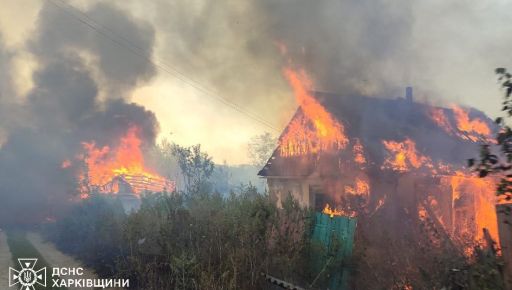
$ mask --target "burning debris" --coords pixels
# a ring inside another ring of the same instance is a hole
[[[153,146],[159,127],[155,115],[141,106],[131,102],[128,98],[135,87],[152,78],[156,72],[152,64],[114,46],[104,45],[102,36],[80,24],[49,3],[43,3],[31,38],[27,44],[27,50],[37,64],[32,76],[33,86],[24,96],[10,96],[14,114],[6,123],[12,123],[2,131],[0,154],[0,192],[2,199],[0,206],[0,224],[37,223],[49,216],[57,217],[67,209],[77,193],[76,183],[81,169],[74,157],[87,146],[96,157],[106,156],[112,153],[110,149],[133,126],[137,127],[138,138],[144,146]],[[108,4],[90,5],[87,13],[107,26],[122,27],[130,32],[130,39],[141,49],[151,55],[154,42],[154,29],[144,21],[134,17],[125,11]],[[138,152],[126,152],[126,167],[91,168],[97,170],[89,177],[95,186],[103,185],[116,174],[125,175],[124,169],[139,175],[144,168],[135,168]],[[108,173],[108,169],[118,169],[122,171]],[[95,140],[94,144],[83,145],[89,140]],[[127,147],[134,145],[130,140],[126,140]],[[91,167],[99,164],[92,162]]]
[[[83,142],[83,149],[86,151],[77,158],[85,164],[85,172],[80,172],[79,181],[85,186],[81,189],[84,198],[91,192],[110,193],[130,193],[138,196],[144,192],[171,192],[175,190],[175,183],[161,176],[154,171],[145,166],[143,153],[141,148],[142,142],[139,136],[139,128],[133,126],[128,129],[126,134],[122,136],[117,147],[111,149],[108,145],[98,148],[94,142]]]

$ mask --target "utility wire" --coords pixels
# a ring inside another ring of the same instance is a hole
[[[79,9],[66,2],[59,0],[49,0],[47,1],[64,12],[69,16],[73,18],[102,36],[108,39],[117,45],[129,50],[132,53],[142,58],[156,67],[186,84],[194,88],[209,97],[216,100],[225,105],[250,118],[264,126],[278,133],[281,131],[275,127],[270,123],[256,114],[248,110],[241,107],[237,104],[215,93],[198,82],[188,77],[175,68],[169,65],[164,61],[152,58],[145,50],[129,41],[129,40],[106,26],[100,24]]]

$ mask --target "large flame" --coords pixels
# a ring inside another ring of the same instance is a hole
[[[472,232],[476,242],[481,241],[483,237],[483,228],[487,229],[494,240],[498,242],[498,229],[496,212],[495,208],[496,200],[496,193],[495,195],[496,185],[493,179],[483,179],[460,171],[456,171],[455,175],[450,176],[450,183],[452,190],[453,203],[458,203],[459,200],[468,200],[465,204],[458,207],[467,208],[470,212],[474,212],[474,220],[473,222],[474,228],[463,228],[463,231]]]
[[[172,190],[173,184],[150,169],[145,166],[144,157],[141,148],[142,142],[139,136],[139,128],[133,125],[120,140],[118,146],[114,148],[107,146],[97,147],[94,141],[82,143],[85,153],[81,157],[87,168],[87,172],[82,174],[82,178],[86,178],[89,185],[100,189],[120,177],[129,184],[133,193],[139,193],[144,190],[161,191],[165,189]],[[112,187],[107,187],[110,191]]]
[[[446,132],[450,135],[453,135],[465,140],[469,140],[473,142],[476,142],[483,139],[484,140],[489,141],[491,134],[491,130],[486,122],[478,118],[470,119],[467,111],[458,106],[453,105],[451,109],[455,120],[455,125],[451,123],[445,114],[443,109],[432,107],[428,113],[430,119]]]
[[[455,115],[456,120],[456,124],[459,131],[463,132],[464,136],[471,141],[475,142],[481,139],[482,137],[487,138],[491,135],[491,131],[487,124],[483,121],[477,118],[471,120],[469,117],[468,112],[457,106],[453,106],[452,109]]]
[[[430,168],[434,168],[433,167],[431,159],[427,157],[420,154],[416,149],[416,143],[409,138],[406,138],[403,142],[391,141],[384,140],[382,143],[389,153],[389,157],[384,161],[382,168],[385,169],[391,169],[397,171],[408,171],[412,168],[418,169],[423,166]]]
[[[344,131],[344,126],[332,117],[316,99],[309,92],[312,87],[312,83],[304,71],[298,72],[286,67],[283,71],[284,75],[289,82],[299,105],[302,111],[303,115],[294,119],[290,124],[284,134],[280,139],[280,152],[281,156],[294,156],[321,152],[319,151],[342,149],[347,145],[348,141]]]

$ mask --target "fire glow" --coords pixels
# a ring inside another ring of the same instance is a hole
[[[498,228],[495,208],[496,200],[495,191],[496,187],[495,182],[491,179],[484,179],[471,175],[466,174],[461,171],[457,171],[454,175],[450,176],[450,183],[452,190],[452,199],[454,203],[460,200],[469,199],[466,206],[470,207],[474,207],[474,227],[472,228],[466,228],[462,231],[468,231],[470,235],[474,235],[477,241],[481,240],[483,236],[482,228],[488,229],[490,234],[494,240],[498,242]],[[466,196],[470,191],[472,194],[472,198]]]
[[[354,217],[356,216],[355,212],[351,211],[346,211],[341,209],[335,208],[330,208],[332,207],[328,204],[326,204],[322,212],[323,213],[330,216],[332,218],[336,216]]]
[[[310,93],[313,84],[304,71],[297,72],[289,68],[284,68],[283,73],[292,88],[294,94],[303,114],[302,118],[297,118],[292,121],[284,135],[280,139],[280,149],[281,156],[293,156],[304,155],[329,150],[339,150],[345,148],[348,142],[343,125],[334,119]]]
[[[354,195],[368,196],[370,192],[370,188],[369,183],[364,180],[356,177],[355,186],[345,186],[345,192]]]
[[[434,160],[428,155],[423,153],[413,138],[406,136],[398,140],[379,140],[385,158],[380,165],[369,161],[370,155],[366,155],[361,136],[347,136],[345,126],[339,118],[335,118],[311,93],[313,85],[311,80],[303,70],[295,70],[285,67],[282,73],[288,82],[299,106],[298,111],[279,139],[279,155],[284,158],[295,157],[315,157],[313,162],[320,162],[321,158],[319,154],[328,152],[331,157],[338,156],[338,167],[346,176],[350,176],[349,180],[336,181],[325,187],[332,204],[326,203],[321,212],[331,217],[338,216],[356,217],[356,213],[349,204],[345,204],[342,195],[362,197],[368,201],[372,192],[367,174],[363,172],[373,164],[384,170],[400,172],[419,172],[423,175],[446,178],[451,187],[444,192],[452,197],[452,224],[444,225],[440,217],[428,217],[438,219],[445,229],[450,231],[454,240],[461,240],[467,232],[473,244],[479,243],[483,237],[482,229],[487,228],[493,239],[497,240],[498,235],[496,221],[494,186],[493,181],[483,180],[469,173],[462,173],[462,168],[444,160]],[[435,124],[449,135],[471,142],[490,141],[492,133],[486,121],[476,118],[470,118],[468,111],[457,106],[446,108],[427,106],[427,115]],[[417,212],[421,218],[433,213],[429,208],[428,212],[420,207]],[[385,196],[379,200],[372,215],[384,205]],[[277,45],[282,54],[286,55],[286,45]],[[458,217],[467,213],[472,218]],[[439,203],[431,196],[434,205]],[[462,203],[462,207],[456,208],[455,203],[458,207]]]
[[[460,139],[476,142],[482,140],[490,141],[491,131],[488,125],[483,120],[476,118],[470,119],[468,112],[460,107],[453,105],[451,109],[456,123],[452,125],[445,113],[443,109],[433,107],[428,114],[431,120],[450,135],[458,136]]]
[[[408,138],[406,138],[403,142],[391,141],[382,141],[383,145],[388,151],[390,155],[384,162],[382,169],[391,169],[397,171],[408,171],[412,168],[418,169],[423,166],[425,166],[429,168],[433,168],[432,161],[427,157],[422,155],[417,151],[415,142]]]
[[[133,126],[128,129],[125,135],[120,138],[118,146],[114,148],[107,146],[97,147],[95,142],[83,142],[82,145],[85,153],[79,157],[85,164],[87,169],[87,173],[82,173],[81,180],[87,179],[88,185],[100,189],[120,177],[130,184],[131,189],[137,194],[139,194],[146,189],[154,191],[161,191],[165,189],[172,190],[172,184],[167,180],[145,166],[143,153],[141,148],[142,142],[139,137],[139,127]]]

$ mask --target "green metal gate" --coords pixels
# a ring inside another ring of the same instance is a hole
[[[328,289],[333,290],[348,290],[348,280],[350,272],[347,263],[352,255],[354,236],[357,222],[356,218],[337,216],[332,217],[322,213],[315,213],[315,224],[313,230],[312,241],[320,246],[323,250],[320,254],[313,258],[314,268],[320,277],[322,274],[327,281]]]

